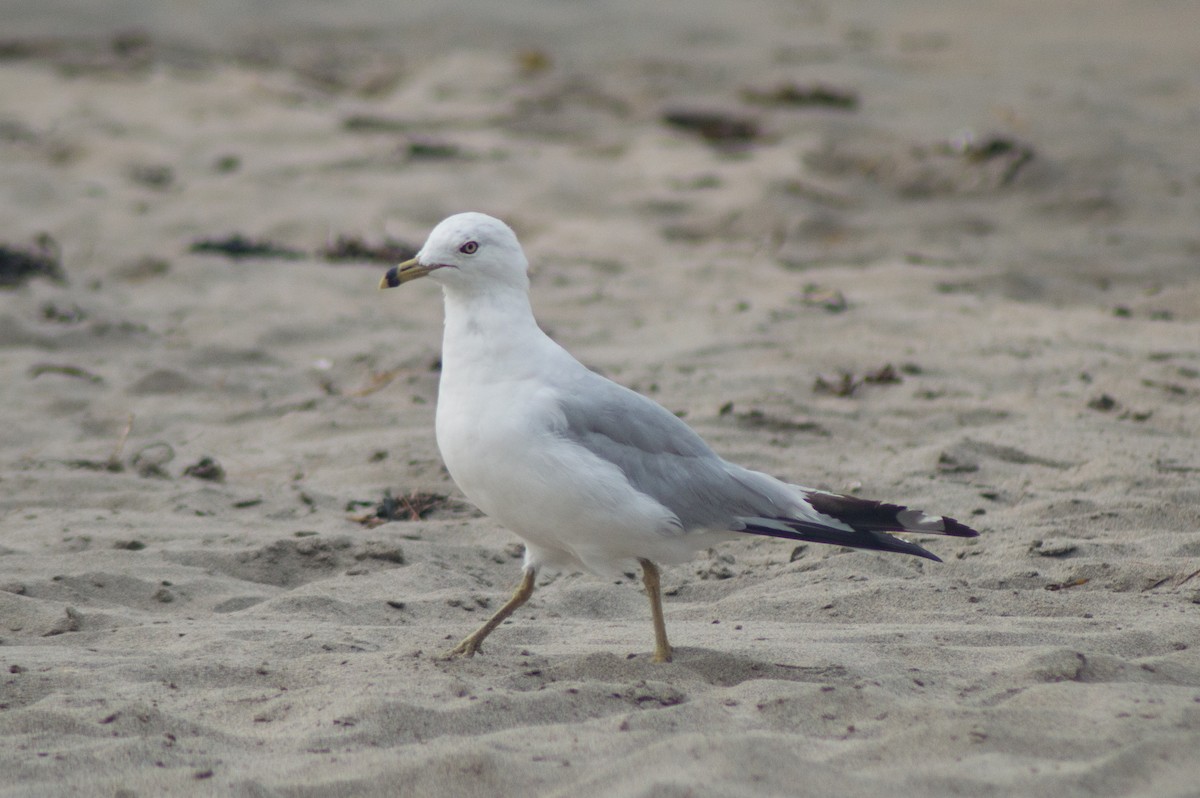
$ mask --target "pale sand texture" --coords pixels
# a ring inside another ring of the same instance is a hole
[[[19,0],[0,40],[0,244],[26,246],[43,230],[59,242],[67,285],[36,279],[0,296],[0,795],[1051,796],[1200,795],[1200,135],[1200,13],[1192,2],[836,3],[667,4],[641,19],[628,4],[514,3],[480,22],[455,5],[256,5],[252,18],[196,4],[88,4],[61,15]],[[469,662],[433,659],[505,599],[520,572],[517,540],[456,498],[432,439],[442,303],[428,282],[377,293],[383,265],[331,265],[313,253],[341,234],[418,243],[437,219],[465,208],[496,214],[515,226],[534,265],[534,306],[544,327],[587,364],[677,410],[729,459],[799,482],[952,514],[982,531],[978,540],[922,539],[945,563],[754,538],[663,573],[675,663],[651,665],[652,631],[638,578],[615,585],[579,574],[544,575],[531,602]],[[762,136],[729,152],[661,121],[673,109],[713,109],[754,118]],[[763,108],[740,97],[783,81],[824,82],[859,93],[858,110]],[[354,520],[388,491],[450,494],[426,519],[366,528]],[[235,233],[304,252],[300,260],[230,259],[188,252],[191,242]],[[902,380],[836,397],[815,386],[890,365]],[[1033,159],[955,151],[967,131],[1032,148]],[[115,55],[107,34],[137,21],[151,31],[150,50],[131,40]],[[205,455],[225,468],[224,483],[183,475]],[[848,307],[832,313],[815,300],[841,292]]]

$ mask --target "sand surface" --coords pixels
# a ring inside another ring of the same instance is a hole
[[[0,40],[0,245],[66,277],[13,278],[0,303],[0,795],[465,796],[1194,796],[1200,793],[1200,213],[1200,12],[1193,2],[819,3],[547,3],[524,0],[472,13],[470,3],[168,3],[10,1]],[[653,637],[640,581],[545,573],[531,602],[469,662],[435,658],[500,605],[519,576],[520,542],[467,505],[442,468],[433,435],[442,302],[428,282],[378,293],[381,272],[444,215],[473,208],[505,218],[520,233],[534,267],[534,306],[544,327],[588,365],[678,410],[727,458],[803,484],[917,505],[975,525],[979,539],[922,539],[945,563],[757,539],[735,542],[663,573],[675,663],[650,664]]]

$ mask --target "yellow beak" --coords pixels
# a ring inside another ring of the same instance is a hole
[[[389,269],[380,281],[379,288],[383,289],[397,287],[405,283],[425,276],[435,268],[421,264],[415,259],[411,259]]]

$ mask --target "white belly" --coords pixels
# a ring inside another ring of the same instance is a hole
[[[451,401],[438,400],[437,439],[446,467],[463,493],[484,512],[537,548],[551,564],[576,563],[593,572],[608,574],[620,570],[627,561],[641,557],[663,562],[686,561],[700,541],[683,535],[674,516],[657,501],[631,488],[620,469],[554,433],[555,398],[545,388],[513,382],[487,389],[442,391],[442,397],[454,397]]]

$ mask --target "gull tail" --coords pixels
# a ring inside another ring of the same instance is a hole
[[[941,562],[939,558],[925,548],[887,533],[936,534],[963,537],[975,537],[979,533],[952,518],[932,515],[902,506],[801,488],[803,499],[812,512],[803,516],[767,518],[763,517],[743,518],[745,533],[803,541],[909,554]]]

